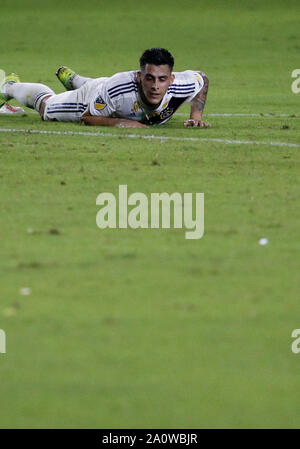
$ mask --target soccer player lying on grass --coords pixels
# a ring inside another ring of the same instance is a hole
[[[0,89],[0,106],[8,100],[14,98],[24,105],[39,112],[43,120],[48,120],[64,122],[82,122],[87,125],[123,127],[128,128],[143,128],[149,125],[162,124],[170,119],[180,105],[189,102],[191,106],[190,118],[183,123],[185,127],[200,127],[204,128],[211,125],[202,121],[202,115],[206,100],[209,82],[207,77],[203,72],[190,70],[172,73],[174,58],[167,50],[160,48],[152,48],[144,52],[140,59],[140,70],[118,73],[110,77],[103,77],[95,79],[87,78],[79,75],[67,67],[60,67],[56,74],[58,78],[68,91],[57,95],[47,86],[41,84],[21,83],[17,75],[11,74],[6,77]]]

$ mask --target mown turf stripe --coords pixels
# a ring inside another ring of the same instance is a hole
[[[209,142],[229,144],[261,145],[273,146],[282,147],[300,147],[300,144],[283,142],[248,141],[240,140],[236,140],[217,138],[189,137],[160,136],[136,134],[125,134],[101,132],[75,131],[62,131],[44,130],[24,129],[4,128],[0,128],[0,132],[7,133],[20,133],[35,134],[58,135],[86,136],[99,137],[129,138],[147,139],[151,140],[170,141],[180,141],[205,142]]]

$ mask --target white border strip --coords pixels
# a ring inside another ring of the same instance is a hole
[[[261,145],[284,147],[292,147],[296,148],[300,147],[300,144],[283,142],[248,141],[244,140],[234,140],[218,138],[190,137],[156,136],[158,135],[128,134],[111,133],[101,132],[67,131],[39,130],[29,129],[0,128],[0,132],[7,133],[19,133],[34,134],[57,135],[87,136],[98,137],[130,138],[132,138],[165,141],[178,141],[203,142],[211,142],[229,144]]]

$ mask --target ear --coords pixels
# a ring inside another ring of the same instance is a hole
[[[141,71],[137,71],[137,82],[140,83],[141,81]]]
[[[175,76],[174,73],[172,73],[170,79],[170,85],[173,84],[174,80],[175,80]]]

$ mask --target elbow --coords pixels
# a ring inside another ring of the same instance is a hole
[[[89,125],[89,123],[90,125],[88,116],[82,116],[80,120],[81,124],[85,125]]]
[[[206,74],[203,74],[202,77],[204,81],[204,82],[208,89],[209,83],[209,79]]]

